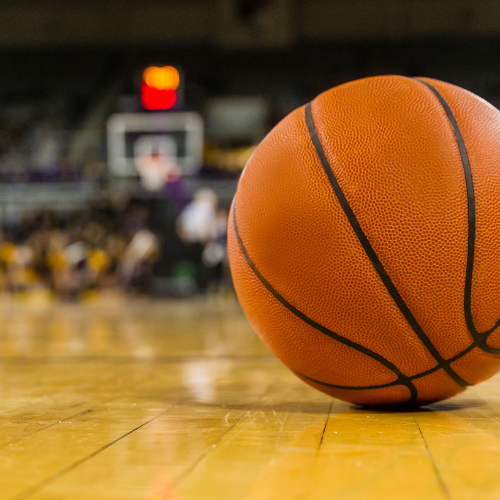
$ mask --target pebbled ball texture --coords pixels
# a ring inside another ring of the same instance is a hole
[[[241,176],[229,220],[229,253],[231,270],[239,300],[252,326],[266,345],[304,381],[330,395],[362,405],[426,404],[453,396],[471,385],[487,379],[500,369],[500,269],[500,112],[480,98],[461,88],[433,79],[380,76],[351,82],[322,93],[307,107],[298,108],[278,124],[259,145]]]

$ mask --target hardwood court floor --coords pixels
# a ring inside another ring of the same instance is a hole
[[[415,412],[368,411],[330,398],[304,384],[276,361],[256,338],[234,300],[179,301],[163,302],[106,300],[83,305],[20,303],[9,299],[0,305],[0,499],[25,499],[266,500],[379,499],[500,499],[500,378],[495,378],[450,400]]]

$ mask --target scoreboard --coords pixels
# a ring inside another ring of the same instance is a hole
[[[143,107],[148,110],[165,110],[182,107],[183,89],[183,85],[181,73],[178,69],[172,66],[150,66],[144,70],[141,85],[141,102]]]

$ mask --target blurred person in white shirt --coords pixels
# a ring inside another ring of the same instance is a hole
[[[197,269],[197,280],[199,291],[205,292],[211,278],[211,268],[215,266],[211,259],[214,241],[216,242],[218,235],[218,223],[217,216],[218,198],[214,191],[207,188],[203,188],[196,191],[193,201],[188,204],[183,210],[180,215],[177,222],[177,231],[181,240],[190,247],[190,254],[193,255]]]
[[[177,223],[178,233],[181,239],[187,243],[198,243],[205,244],[214,240],[217,236],[217,210],[218,200],[216,195],[211,189],[203,188],[196,192],[193,201],[188,204],[183,210],[180,215]]]

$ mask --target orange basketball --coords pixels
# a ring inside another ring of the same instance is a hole
[[[359,80],[335,87],[290,114],[273,129],[255,151],[242,174],[232,208],[229,227],[230,264],[237,294],[250,323],[266,345],[301,379],[320,390],[338,398],[364,405],[425,404],[448,398],[493,375],[500,367],[500,268],[500,112],[479,97],[453,85],[432,79],[383,76]]]

